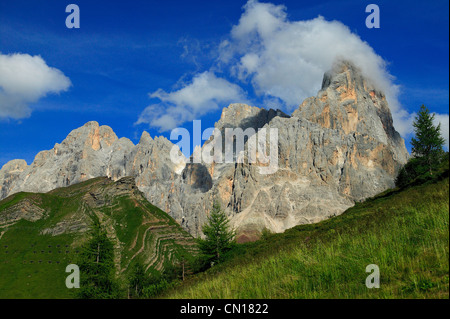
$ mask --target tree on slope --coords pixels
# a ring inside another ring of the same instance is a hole
[[[444,158],[445,152],[443,151],[444,139],[441,135],[440,124],[436,126],[433,124],[434,114],[430,114],[429,110],[423,105],[422,105],[420,110],[413,123],[415,134],[411,141],[413,157],[409,159],[408,163],[401,168],[396,178],[395,182],[397,187],[403,187],[415,181],[423,181],[427,180],[432,176],[434,172],[438,171]]]
[[[138,298],[142,297],[142,290],[150,284],[150,277],[146,274],[144,265],[141,261],[137,261],[134,265],[128,277],[129,291],[129,297]]]
[[[93,224],[91,228],[91,239],[83,245],[78,264],[80,269],[80,288],[78,292],[78,297],[84,299],[96,299],[117,298],[119,292],[118,285],[114,277],[115,264],[114,263],[114,249],[112,241],[108,238],[106,232],[102,227],[98,219],[94,218]]]
[[[441,127],[439,123],[436,127],[433,123],[435,115],[430,113],[427,107],[422,105],[420,110],[413,123],[415,134],[411,141],[412,147],[412,152],[414,156],[419,162],[419,163],[425,167],[431,175],[440,162],[444,153],[443,148],[445,141],[441,134]]]
[[[206,262],[212,263],[218,263],[224,260],[224,254],[232,248],[235,242],[235,231],[231,229],[228,218],[218,203],[214,203],[214,204],[207,222],[202,229],[206,239],[198,239],[199,248],[204,257]]]

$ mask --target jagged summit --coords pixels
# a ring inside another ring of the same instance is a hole
[[[259,163],[201,163],[189,164],[172,162],[170,156],[173,144],[164,137],[151,138],[147,131],[143,133],[137,146],[125,138],[118,139],[112,129],[90,121],[80,128],[73,130],[61,144],[56,144],[52,150],[39,152],[31,166],[19,161],[8,162],[0,171],[0,199],[20,191],[44,192],[58,187],[70,185],[98,176],[107,176],[115,180],[125,176],[134,176],[137,186],[151,203],[167,212],[188,231],[195,236],[199,236],[213,202],[218,201],[230,217],[232,225],[238,229],[239,241],[256,239],[259,232],[265,228],[278,232],[299,224],[316,222],[330,216],[339,214],[359,200],[372,196],[394,185],[394,179],[399,168],[407,161],[408,155],[403,140],[393,126],[392,117],[384,94],[376,89],[351,62],[341,61],[325,74],[322,87],[317,96],[308,98],[290,116],[279,110],[270,110],[238,103],[230,105],[224,109],[215,127],[222,131],[226,128],[278,128],[277,171],[270,175],[260,175]]]
[[[85,124],[81,127],[72,131],[67,137],[61,144],[68,147],[72,147],[77,149],[81,147],[87,148],[91,148],[94,150],[98,150],[101,148],[106,148],[110,146],[119,139],[110,126],[101,126],[95,121],[90,121]],[[57,149],[58,147],[54,148]]]
[[[94,127],[98,127],[100,126],[98,122],[96,121],[90,121],[86,122],[83,126],[84,127],[89,127],[93,126]]]
[[[143,131],[143,132],[140,139],[139,144],[148,144],[152,142],[153,140],[150,135],[147,131]]]
[[[361,70],[351,62],[346,60],[337,60],[333,65],[331,69],[325,73],[323,78],[321,90],[325,90],[331,85],[342,85],[344,83],[349,86],[354,87],[358,90],[373,90],[376,88],[372,85],[370,80],[364,77]],[[335,86],[336,90],[337,86]]]
[[[164,138],[157,138],[153,140],[147,132],[143,132],[139,143],[135,145],[127,138],[119,138],[109,126],[101,126],[95,121],[91,121],[78,128],[71,131],[61,143],[56,143],[53,149],[39,152],[32,163],[28,166],[24,160],[13,160],[4,165],[0,173],[0,199],[19,191],[44,192],[60,187],[66,186],[100,176],[108,176],[115,180],[125,176],[137,176],[143,172],[143,167],[150,165],[158,171],[167,171],[171,169],[171,164],[169,157],[169,152],[172,146],[171,142]],[[156,160],[149,163],[147,156],[151,156]],[[163,169],[166,165],[170,168]]]
[[[391,113],[385,95],[374,88],[370,81],[363,76],[360,70],[348,61],[341,61],[334,65],[333,70],[324,75],[323,85],[317,96],[306,99],[293,114],[293,116],[303,118],[321,125],[322,127],[343,130],[345,134],[357,133],[361,135],[366,135],[384,144],[392,146],[396,157],[400,162],[406,162],[409,156],[405,146],[404,141],[394,127]]]
[[[215,127],[221,130],[225,128],[234,128],[239,127],[244,130],[247,128],[251,127],[255,129],[261,128],[266,124],[270,122],[273,118],[277,116],[282,117],[290,117],[282,111],[278,109],[277,110],[271,109],[267,110],[267,109],[251,106],[241,103],[234,103],[223,109],[219,121],[215,123]]]

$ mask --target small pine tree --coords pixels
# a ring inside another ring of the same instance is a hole
[[[398,187],[402,187],[406,186],[412,182],[418,177],[422,175],[427,173],[427,168],[421,164],[419,160],[416,158],[410,158],[408,162],[400,169],[397,176],[395,180],[395,185]]]
[[[213,207],[207,222],[202,229],[206,239],[199,239],[198,242],[199,248],[204,257],[206,262],[211,263],[218,263],[224,260],[224,254],[232,248],[235,242],[235,231],[230,228],[229,221],[225,214],[218,203],[214,203]]]
[[[418,159],[421,164],[427,168],[428,172],[432,175],[433,171],[439,164],[443,154],[444,153],[443,148],[445,141],[441,134],[440,124],[435,127],[433,123],[434,118],[434,114],[430,114],[428,108],[422,105],[420,110],[413,123],[415,134],[411,141],[413,154]]]
[[[107,236],[106,232],[101,226],[99,220],[95,218],[91,230],[91,239],[83,245],[78,263],[80,270],[80,288],[78,292],[78,297],[82,299],[98,299],[115,298],[119,292],[118,286],[114,276],[114,249],[113,244]]]
[[[135,263],[128,277],[129,289],[129,296],[136,298],[140,298],[142,295],[142,291],[145,287],[149,285],[150,283],[149,277],[147,276],[145,272],[145,268],[142,263],[139,261]]]

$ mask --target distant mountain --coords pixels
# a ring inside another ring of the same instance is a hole
[[[317,96],[306,99],[290,116],[278,110],[268,110],[243,104],[232,104],[223,110],[221,117],[214,127],[224,133],[226,128],[255,128],[278,128],[278,170],[272,174],[261,174],[259,168],[266,167],[265,163],[173,163],[170,158],[171,142],[163,137],[152,138],[145,131],[136,146],[127,138],[118,139],[111,128],[91,122],[71,132],[61,144],[56,144],[52,150],[40,152],[29,167],[23,160],[14,160],[4,165],[0,172],[0,198],[22,191],[43,192],[59,187],[71,185],[94,177],[105,176],[117,180],[125,176],[134,176],[137,186],[144,194],[148,201],[165,211],[194,236],[200,236],[202,227],[214,200],[218,200],[231,219],[232,225],[237,228],[239,241],[255,240],[264,227],[277,233],[299,224],[313,223],[341,213],[356,202],[372,196],[393,186],[398,169],[406,162],[409,156],[402,139],[394,127],[388,104],[384,95],[371,84],[353,64],[342,60],[325,74],[322,87]],[[203,145],[202,150],[214,140],[210,139]]]
[[[115,182],[105,177],[99,177],[67,187],[55,189],[47,193],[17,193],[0,201],[0,279],[0,298],[56,298],[71,297],[72,290],[65,288],[65,267],[71,263],[77,263],[82,244],[87,240],[94,215],[99,219],[114,244],[116,272],[123,280],[134,262],[141,261],[148,272],[160,272],[168,265],[188,260],[196,254],[197,249],[193,237],[164,212],[149,203],[135,185],[134,178],[123,178]]]

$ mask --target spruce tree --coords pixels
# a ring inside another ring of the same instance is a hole
[[[115,265],[114,264],[114,249],[112,241],[108,238],[106,232],[102,227],[98,219],[94,217],[94,221],[91,227],[91,239],[83,245],[78,263],[80,270],[80,288],[78,292],[78,297],[82,299],[98,299],[115,298],[119,292],[118,286],[114,276]]]
[[[428,108],[422,105],[420,110],[413,123],[415,134],[411,141],[412,147],[412,152],[415,158],[417,158],[421,165],[425,167],[431,175],[437,166],[439,164],[443,154],[443,147],[445,140],[441,134],[440,123],[436,126],[433,124],[434,114],[430,114]]]
[[[222,210],[218,203],[214,203],[214,204],[207,222],[202,229],[206,239],[199,239],[198,241],[200,250],[204,257],[206,262],[213,263],[218,263],[224,260],[224,254],[232,248],[234,244],[235,232],[230,228],[229,221],[226,215]]]
[[[150,280],[145,271],[145,268],[141,261],[137,261],[134,265],[128,277],[129,289],[129,297],[139,298],[142,296],[142,292],[144,288],[150,284]]]

